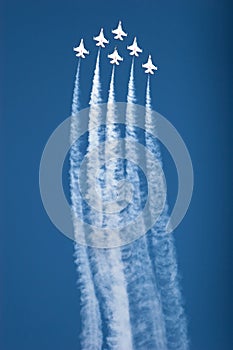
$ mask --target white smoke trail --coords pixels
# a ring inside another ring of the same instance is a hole
[[[86,172],[86,185],[87,185],[85,193],[86,194],[86,198],[92,208],[98,209],[98,211],[90,209],[89,215],[91,220],[91,224],[101,227],[103,222],[102,207],[102,201],[100,187],[96,174],[100,170],[101,160],[104,161],[101,157],[101,153],[97,151],[97,158],[95,152],[92,151],[98,148],[100,139],[99,130],[101,123],[102,112],[100,104],[101,102],[101,95],[100,72],[100,48],[98,51],[92,86],[91,95],[89,105],[90,105],[89,116],[88,130],[89,130],[88,142]],[[90,241],[91,242],[93,238],[89,237]],[[96,234],[93,231],[92,235]]]
[[[130,329],[128,303],[126,288],[122,266],[121,255],[120,249],[109,249],[89,248],[88,252],[96,293],[101,306],[101,311],[104,333],[104,341],[103,346],[113,350],[125,349],[130,350],[132,349],[131,333]],[[87,192],[90,199],[97,195],[94,192],[97,171],[104,163],[104,157],[106,152],[110,151],[106,142],[105,154],[99,151],[95,157],[91,156],[94,148],[100,149],[101,137],[101,133],[98,129],[101,123],[101,109],[100,105],[101,99],[100,93],[99,54],[98,53],[94,75],[93,83],[90,102],[89,123],[89,138],[87,170],[86,174],[87,182]],[[104,224],[104,208],[103,197],[104,187],[100,186],[99,192],[98,215],[98,219],[95,214],[91,214],[91,218],[96,225],[96,221],[101,228]],[[107,116],[107,120],[113,118],[114,88],[114,69],[111,81]],[[92,224],[92,230],[91,234],[95,234],[96,230]]]
[[[113,144],[110,143],[110,141],[117,140],[119,135],[118,130],[115,124],[117,123],[117,114],[115,100],[114,84],[115,72],[115,66],[113,65],[111,78],[110,83],[108,99],[107,105],[106,122],[106,127],[105,131],[106,137],[105,136],[106,142],[104,151],[105,153],[105,164],[105,181],[106,193],[103,199],[108,200],[113,199],[113,195],[110,192],[110,188],[113,187],[113,179],[115,171],[115,165],[113,161],[106,161],[106,154],[110,160],[114,159],[119,152],[118,148]]]
[[[136,241],[122,248],[122,254],[125,267],[126,280],[128,284],[128,288],[131,322],[135,349],[140,350],[149,349],[166,350],[166,343],[163,319],[156,283],[150,258],[147,245],[147,241],[145,237],[141,237]],[[135,158],[136,149],[130,141],[138,141],[136,132],[132,126],[135,125],[135,109],[134,104],[136,100],[135,96],[134,79],[134,61],[132,61],[128,90],[126,116],[125,158],[130,159]],[[141,196],[140,181],[138,173],[131,165],[127,163],[126,168],[126,172],[128,179],[134,183],[134,192],[133,200],[135,207],[131,214],[138,214],[141,210]],[[143,220],[141,221],[141,232],[143,233],[145,228]],[[137,163],[140,164],[140,158]]]
[[[124,172],[123,168],[116,160],[122,159],[124,156],[123,141],[122,143],[118,142],[121,136],[120,137],[121,132],[118,124],[117,107],[115,100],[114,82],[115,72],[115,66],[113,66],[111,78],[110,83],[109,93],[107,105],[106,122],[106,131],[105,158],[105,172],[106,190],[107,198],[104,198],[109,202],[114,202],[115,206],[123,199],[119,194],[121,193],[121,189],[119,185],[119,179],[123,180],[123,174]],[[120,223],[120,215],[110,215],[108,218],[107,226],[112,226],[117,227]],[[118,205],[118,209],[117,212],[119,212],[123,206]],[[116,199],[116,192],[119,195]]]
[[[177,279],[177,268],[173,241],[171,235],[164,235],[164,228],[168,217],[165,209],[163,215],[152,231],[148,239],[144,237],[122,248],[108,249],[87,248],[76,244],[76,259],[81,297],[81,312],[84,326],[82,332],[82,350],[91,350],[103,349],[130,350],[134,347],[138,350],[151,349],[164,350],[187,349],[187,339],[186,326]],[[106,145],[104,155],[99,152],[97,158],[92,156],[92,150],[100,145],[101,132],[97,129],[101,124],[101,98],[100,73],[99,69],[100,53],[98,51],[90,100],[88,160],[86,167],[87,189],[87,199],[91,199],[94,206],[99,208],[98,214],[90,208],[89,215],[93,223],[102,228],[107,223],[104,212],[105,204],[102,199],[111,200],[108,189],[110,183],[114,190],[117,185],[117,176],[113,175],[115,163],[110,162],[106,167],[106,174],[104,182],[106,189],[96,179],[96,173],[104,162],[104,157],[113,158],[123,151],[115,146],[108,145],[108,141],[120,138],[117,128],[109,122],[117,123],[114,92],[114,68],[112,73],[107,110]],[[77,187],[76,164],[81,155],[78,145],[74,145],[71,149],[71,191],[73,216],[78,215],[82,217],[83,213],[79,191]],[[129,163],[126,167],[128,179],[134,183],[134,206],[130,214],[135,216],[141,209],[140,182],[138,173]],[[127,99],[126,124],[134,125],[134,105],[135,101],[134,78],[134,62],[132,62]],[[75,136],[78,126],[78,121],[75,115],[78,109],[79,66],[78,65],[72,108],[71,139]],[[137,141],[137,135],[134,129],[127,125],[125,151],[126,159],[136,152],[129,140]],[[148,80],[146,107],[146,127],[148,132],[155,126],[151,116],[150,86]],[[155,144],[146,135],[146,146],[155,153]],[[150,171],[150,163],[147,163],[147,177],[150,182],[157,176]],[[167,339],[166,343],[164,322],[161,307],[161,302],[166,324]],[[151,243],[150,249],[154,259],[150,259],[147,242]],[[156,154],[160,158],[160,151],[156,144]],[[140,230],[144,233],[144,224],[142,220]],[[99,197],[94,190],[97,185],[99,189]],[[94,224],[91,234],[95,235]],[[104,342],[101,327],[106,338]],[[161,297],[160,301],[157,285],[160,291]],[[156,205],[152,199],[151,205]],[[83,227],[75,228],[80,231]],[[131,327],[133,335],[132,342]]]
[[[166,330],[168,350],[188,350],[187,327],[182,302],[182,298],[179,286],[177,265],[175,248],[172,234],[167,234],[165,230],[166,224],[168,221],[167,204],[163,213],[157,223],[151,230],[149,237],[151,244],[152,260],[154,267],[157,284],[160,292],[162,305],[164,315]],[[153,117],[151,105],[150,82],[148,77],[146,96],[146,116],[145,121],[146,139],[145,137],[146,146],[150,151],[155,153],[162,166],[160,150],[158,143],[153,140],[148,133],[155,134],[156,130],[155,121]],[[147,159],[147,175],[148,181],[156,182],[156,174],[154,173],[152,164]],[[151,196],[150,203],[151,207],[155,205],[153,196]]]
[[[80,296],[81,318],[82,322],[81,345],[83,350],[99,350],[102,346],[102,338],[101,323],[99,307],[95,292],[92,278],[87,253],[87,248],[76,243],[75,244],[75,261],[79,275],[78,284],[80,292]],[[79,87],[80,65],[80,59],[78,65],[73,96],[72,111],[71,122],[70,139],[72,145],[70,151],[70,184],[72,207],[72,213],[74,223],[77,215],[82,218],[82,206],[81,198],[78,186],[77,175],[77,168],[82,156],[78,142],[73,143],[76,139],[79,128],[79,122],[77,114],[79,110]],[[84,227],[79,226],[78,230],[81,231]]]
[[[132,340],[127,289],[123,268],[123,266],[120,248],[112,248],[101,251],[100,254],[105,254],[105,263],[103,263],[105,280],[103,282],[106,288],[106,279],[108,279],[110,289],[108,299],[105,306],[106,317],[108,320],[108,329],[107,344],[110,349],[117,349],[115,350],[125,349],[129,350],[133,349]],[[110,159],[110,162],[107,161],[105,173],[105,183],[107,195],[105,197],[106,200],[112,200],[111,189],[116,190],[117,186],[117,179],[115,169],[116,164],[113,160],[120,151],[118,145],[110,143],[113,140],[117,140],[119,136],[119,132],[115,123],[117,122],[117,112],[115,103],[114,80],[115,67],[113,67],[110,84],[109,94],[107,106],[106,123],[106,132],[105,155],[106,159]],[[112,224],[109,221],[107,225]]]

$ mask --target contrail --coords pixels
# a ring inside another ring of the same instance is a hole
[[[103,255],[106,260],[101,263],[105,269],[104,274],[103,272],[104,279],[103,283],[105,287],[109,287],[108,295],[109,301],[106,296],[105,314],[108,321],[107,329],[108,327],[107,344],[110,349],[125,349],[129,350],[133,349],[128,300],[127,289],[123,268],[123,266],[120,248],[113,248],[109,249],[105,249],[99,252],[100,261]],[[116,190],[117,186],[117,172],[115,172],[116,163],[112,160],[118,156],[119,156],[119,148],[117,143],[111,143],[111,141],[116,141],[119,137],[119,132],[115,123],[117,122],[117,112],[115,102],[114,83],[115,67],[113,66],[110,84],[108,101],[107,105],[106,124],[105,159],[111,160],[106,164],[105,177],[105,183],[107,195],[104,198],[111,201],[113,199],[110,192],[111,189]],[[109,283],[106,286],[106,278]],[[107,223],[111,225],[111,221]]]
[[[147,349],[160,350],[187,350],[188,346],[186,324],[177,274],[177,267],[173,236],[165,233],[165,227],[168,220],[167,204],[161,217],[148,234],[129,244],[120,248],[102,249],[91,247],[84,247],[75,242],[75,256],[79,278],[78,282],[81,296],[81,314],[83,327],[81,337],[82,350],[98,350],[102,349],[117,350],[143,350]],[[82,200],[78,183],[78,167],[83,156],[83,151],[77,142],[72,145],[70,153],[70,182],[73,219],[76,239],[81,234],[88,240],[88,244],[94,242],[100,231],[108,227],[116,227],[127,219],[135,219],[142,209],[142,197],[138,170],[129,160],[136,159],[136,163],[141,164],[136,147],[132,142],[139,142],[137,132],[134,128],[136,115],[135,111],[134,60],[131,67],[128,88],[126,115],[125,146],[113,141],[119,141],[120,133],[117,123],[117,110],[115,100],[114,84],[115,68],[112,70],[107,107],[105,137],[105,144],[103,148],[102,132],[100,126],[103,122],[102,118],[100,72],[100,49],[97,56],[90,99],[90,109],[89,113],[87,159],[85,171],[86,178],[85,199],[89,202],[90,206],[83,206]],[[118,182],[124,178],[124,171],[128,181],[134,185],[132,200],[122,217],[122,211],[113,215],[106,210],[115,200],[118,206],[119,198],[114,197],[114,192],[119,191]],[[162,163],[159,145],[153,141],[149,134],[154,134],[155,122],[152,117],[150,89],[150,83],[148,79],[146,94],[145,135],[145,144],[149,151],[156,154],[157,159]],[[76,77],[73,97],[71,127],[71,141],[75,140],[79,129],[79,121],[76,115],[80,108],[79,103],[79,83],[80,65],[79,61]],[[155,184],[157,175],[149,159],[146,158],[147,180]],[[91,224],[91,232],[86,232],[83,225],[75,226],[76,217],[83,219],[87,218]],[[124,168],[118,161],[114,160],[116,157],[129,159]],[[143,216],[138,225],[143,235],[145,228]],[[150,206],[157,206],[155,199],[151,195],[150,200]],[[104,168],[104,175],[102,181],[99,175]],[[123,233],[127,235],[127,227]]]
[[[89,112],[89,118],[88,129],[89,133],[88,140],[86,172],[86,191],[85,191],[87,202],[88,200],[90,204],[89,217],[90,215],[91,224],[101,227],[103,222],[102,207],[102,201],[100,188],[100,184],[97,178],[96,174],[96,170],[99,171],[101,164],[101,152],[98,152],[98,148],[100,141],[100,137],[99,128],[101,124],[102,114],[102,110],[99,104],[102,102],[101,97],[100,70],[100,48],[98,51],[96,62],[89,105],[90,105]],[[91,235],[88,239],[92,240]],[[96,233],[92,232],[91,234],[93,235]],[[98,211],[94,210],[97,209]]]
[[[167,349],[163,319],[156,283],[151,262],[148,251],[147,242],[145,235],[127,246],[122,247],[122,253],[128,287],[131,322],[135,349],[140,350],[148,349],[163,350]],[[128,89],[126,116],[125,158],[130,159],[137,154],[137,149],[133,146],[131,141],[138,141],[136,132],[133,127],[135,124],[135,108],[134,104],[136,100],[134,84],[134,59],[131,68]],[[131,215],[139,214],[141,210],[141,200],[140,181],[138,173],[131,165],[127,163],[126,168],[126,174],[130,181],[134,183],[133,205],[136,207],[131,211]],[[145,228],[143,220],[140,222],[142,234]]]
[[[109,159],[114,159],[118,153],[118,149],[117,145],[109,143],[109,141],[117,140],[119,136],[118,129],[116,125],[117,121],[117,113],[115,101],[114,81],[115,75],[115,66],[113,65],[110,83],[108,99],[107,106],[106,121],[105,132],[106,138],[105,136],[106,141],[104,150],[105,154],[105,182],[104,186],[106,190],[105,199],[109,200],[111,196],[110,190],[110,186],[112,185],[113,176],[115,175],[115,162],[106,160],[106,154]]]
[[[126,289],[121,258],[121,249],[89,248],[88,253],[90,263],[97,297],[100,303],[101,316],[103,325],[104,339],[103,347],[114,350],[123,349],[132,350],[132,346],[127,294]],[[104,163],[104,157],[109,150],[107,141],[105,149],[105,153],[97,152],[97,157],[92,157],[92,152],[94,148],[100,149],[101,143],[101,136],[98,127],[101,123],[101,99],[100,90],[101,92],[99,66],[100,52],[98,52],[90,101],[89,124],[89,144],[88,148],[89,156],[87,164],[87,171],[86,175],[87,181],[87,190],[89,197],[93,196],[93,186],[96,176],[96,172]],[[91,219],[93,223],[91,234],[95,235],[95,227],[96,223],[102,228],[104,224],[104,203],[103,199],[104,189],[100,182],[98,209],[99,208],[97,221],[95,215],[91,215]],[[114,102],[114,69],[111,80],[107,116],[108,121],[112,116],[112,105]]]
[[[106,193],[107,197],[105,198],[109,203],[108,207],[110,207],[113,202],[116,209],[118,204],[118,210],[115,210],[118,214],[122,207],[119,202],[125,198],[122,198],[123,191],[119,185],[119,181],[124,179],[124,171],[122,165],[122,161],[118,160],[124,158],[124,151],[123,142],[118,142],[121,137],[121,133],[118,122],[117,110],[117,106],[115,100],[114,77],[115,79],[115,66],[113,65],[108,97],[106,119],[106,123],[105,138],[106,140],[104,152],[105,152],[105,181]],[[118,227],[121,219],[121,215],[113,215],[105,216],[106,222],[106,226]],[[116,194],[118,195],[116,198]]]
[[[87,248],[75,242],[75,262],[77,266],[77,270],[79,274],[78,283],[80,294],[81,316],[82,322],[81,345],[83,350],[99,350],[102,346],[102,339],[101,322],[98,302],[96,297],[87,254]],[[78,64],[73,95],[71,123],[70,138],[72,145],[70,151],[70,186],[72,206],[72,213],[74,224],[76,216],[83,217],[82,212],[82,204],[77,178],[77,166],[82,156],[79,146],[77,142],[73,143],[76,139],[79,128],[78,112],[80,108],[79,103],[79,87],[80,65],[80,59]],[[79,234],[83,227],[78,226]],[[74,227],[75,234],[77,234],[77,227]]]
[[[167,344],[169,350],[187,350],[188,348],[187,329],[179,283],[176,255],[173,236],[172,234],[168,234],[165,229],[169,218],[168,215],[168,206],[166,205],[161,217],[152,229],[149,235],[149,239],[151,244],[152,262],[154,267],[157,284],[160,292],[162,305],[166,328]],[[146,112],[145,125],[146,135],[145,140],[147,149],[156,154],[157,159],[162,164],[160,149],[158,143],[153,141],[149,134],[156,134],[156,127],[152,112],[151,104],[150,81],[148,76],[146,95]],[[147,176],[149,181],[156,182],[156,175],[153,171],[153,168],[147,159]],[[150,203],[151,207],[155,205],[153,196],[151,196]]]

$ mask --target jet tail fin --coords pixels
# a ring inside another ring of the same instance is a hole
[[[154,73],[151,69],[147,68],[149,69],[146,69],[145,73],[147,73],[154,74]]]
[[[85,58],[84,54],[79,52],[79,53],[76,54],[77,57]]]

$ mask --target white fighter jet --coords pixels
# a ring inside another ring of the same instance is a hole
[[[104,37],[103,28],[101,28],[99,35],[95,37],[93,37],[93,40],[97,41],[96,46],[100,46],[104,48],[106,46],[103,44],[107,44],[110,42]]]
[[[123,59],[118,53],[117,48],[115,48],[113,53],[108,55],[108,59],[109,58],[111,59],[110,63],[113,64],[119,65],[119,62],[117,61],[123,61]]]
[[[145,64],[142,64],[142,67],[145,68],[146,68],[145,73],[147,73],[154,74],[153,70],[157,70],[158,69],[152,62],[151,55],[149,55],[148,60]]]
[[[85,55],[89,54],[89,51],[86,50],[84,46],[83,39],[81,39],[79,46],[78,46],[72,49],[76,52],[77,52],[76,56],[79,57],[85,58]]]
[[[130,55],[134,55],[138,57],[139,55],[137,54],[142,52],[142,49],[139,48],[137,44],[137,40],[136,37],[135,37],[132,45],[128,46],[127,45],[127,49],[131,51],[130,54]]]
[[[112,33],[117,35],[114,36],[114,40],[115,39],[123,40],[123,35],[124,37],[127,36],[127,35],[128,34],[123,31],[121,21],[119,21],[118,27],[116,29],[112,30]]]

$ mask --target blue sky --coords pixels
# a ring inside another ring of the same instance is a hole
[[[73,260],[73,243],[57,231],[48,218],[41,203],[38,184],[38,172],[41,153],[50,134],[70,113],[73,84],[77,61],[72,49],[83,36],[91,53],[82,66],[82,103],[85,108],[88,102],[96,50],[92,37],[97,34],[102,26],[106,29],[106,37],[121,18],[129,37],[129,43],[136,34],[144,51],[136,68],[136,83],[138,103],[143,104],[145,91],[146,78],[140,66],[150,52],[159,68],[157,76],[152,79],[153,107],[170,120],[182,136],[190,152],[194,167],[195,187],[192,202],[188,213],[175,233],[192,350],[227,350],[231,348],[230,329],[230,311],[231,307],[230,276],[232,265],[230,257],[230,208],[231,204],[230,181],[230,130],[232,123],[230,116],[230,64],[232,59],[230,28],[230,13],[232,9],[228,1],[204,0],[188,1],[94,1],[52,0],[46,1],[2,1],[1,21],[2,43],[1,71],[3,78],[1,93],[2,106],[1,111],[2,190],[1,271],[2,290],[0,311],[2,328],[1,345],[3,350],[25,349],[78,349],[80,324],[79,313],[79,296],[76,286],[76,275]],[[118,101],[125,101],[130,58],[126,58],[116,75],[116,93]],[[170,204],[174,201],[177,186],[174,166],[165,151],[164,160],[168,184]],[[103,99],[105,100],[110,74],[105,51],[102,58]],[[119,49],[126,57],[126,52],[120,44]]]

